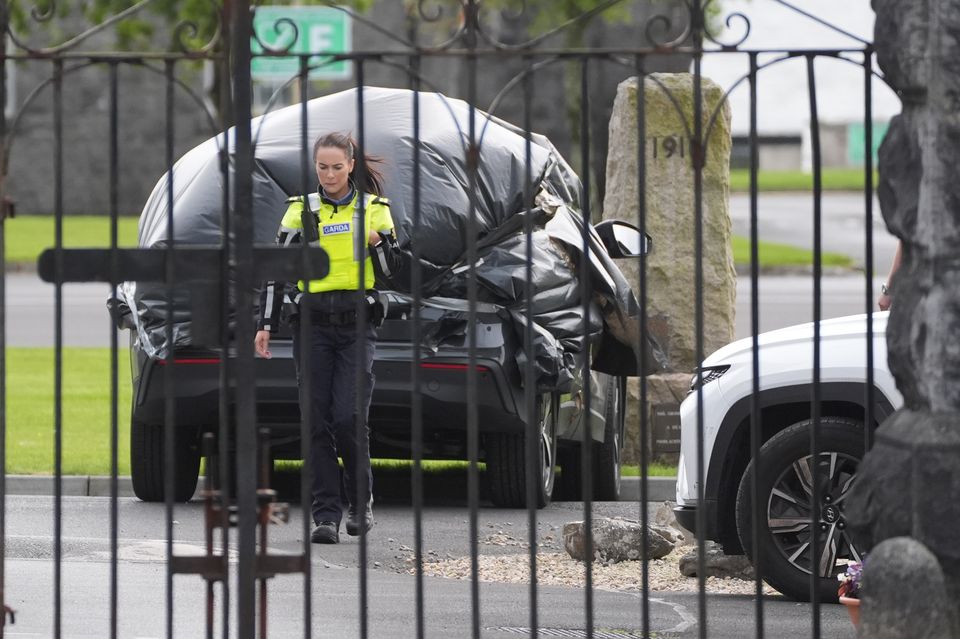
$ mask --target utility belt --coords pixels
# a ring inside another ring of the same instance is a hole
[[[314,325],[327,326],[352,326],[356,324],[357,318],[357,314],[356,310],[350,310],[338,312],[328,312],[317,310],[310,310],[310,317],[311,321]],[[372,314],[368,313],[367,321],[372,321]]]
[[[355,299],[356,291],[336,291],[306,295],[298,291],[298,295],[292,300],[288,314],[289,320],[298,322],[304,313],[309,313],[311,324],[322,326],[353,326],[357,323],[358,314],[355,306],[344,308],[339,305]],[[370,290],[365,292],[365,301],[367,305],[366,314],[367,321],[375,326],[381,326],[385,313],[385,305],[376,291]],[[331,309],[330,303],[337,304]]]

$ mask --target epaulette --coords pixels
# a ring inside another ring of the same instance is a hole
[[[312,209],[315,210],[320,206],[320,200],[319,195],[315,193],[311,193],[309,197],[310,197],[310,204]],[[295,195],[287,198],[286,202],[291,204],[294,203],[301,203],[305,200],[303,195]]]
[[[385,205],[389,207],[390,205],[389,199],[381,196],[376,196],[372,201],[373,204],[381,204]]]

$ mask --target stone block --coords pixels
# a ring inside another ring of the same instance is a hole
[[[747,580],[755,579],[754,568],[745,555],[725,555],[721,545],[712,541],[706,541],[704,546],[705,554],[705,569],[707,577],[732,578]],[[679,570],[685,577],[697,577],[699,569],[698,554],[698,548],[695,544],[692,550],[683,555],[679,561]]]
[[[694,102],[693,77],[689,74],[650,74],[645,79],[645,175],[646,229],[653,239],[653,250],[646,258],[649,329],[664,349],[669,371],[692,371],[697,367],[695,302],[696,268],[694,167],[692,158],[698,157],[697,145],[692,143]],[[702,152],[702,270],[704,357],[733,340],[736,282],[732,251],[729,203],[730,112],[721,87],[705,77],[702,82],[702,132],[706,143]],[[637,104],[640,83],[635,77],[620,84],[610,124],[610,147],[608,155],[604,217],[638,223],[639,209]],[[638,264],[622,259],[621,268],[638,291]]]
[[[648,419],[646,432],[647,450],[652,452],[652,421],[650,413],[651,407],[658,405],[680,404],[686,395],[689,388],[691,375],[687,373],[667,373],[647,376],[647,403],[644,409]],[[639,465],[641,460],[640,385],[640,378],[630,378],[627,382],[627,397],[625,419],[625,429],[622,459],[624,464]]]
[[[861,602],[861,621],[857,637],[875,639],[950,639],[958,636],[955,608],[948,599],[943,570],[934,555],[921,543],[908,537],[893,537],[879,544],[864,561],[860,596]]]
[[[596,560],[611,563],[616,563],[627,560],[641,560],[643,556],[643,528],[640,523],[600,517],[592,521],[593,556]],[[572,558],[583,561],[586,556],[586,529],[582,520],[565,524],[563,530],[564,547]],[[664,557],[673,550],[674,544],[653,526],[647,526],[647,559],[658,559]],[[673,532],[662,531],[673,537]]]

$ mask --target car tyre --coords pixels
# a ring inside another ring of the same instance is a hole
[[[604,417],[605,421],[603,442],[594,444],[593,474],[594,478],[594,498],[598,501],[616,501],[620,498],[621,485],[622,447],[625,419],[624,413],[625,379],[621,377],[611,377],[608,383]]]
[[[490,499],[497,507],[518,508],[527,507],[527,486],[525,433],[493,433],[485,437],[486,455],[486,472]],[[557,451],[557,433],[559,398],[558,393],[549,393],[540,396],[537,401],[539,453],[539,478],[536,489],[536,508],[543,508],[551,501],[556,477]]]
[[[764,580],[786,596],[798,601],[811,601],[810,553],[802,551],[810,541],[811,500],[813,468],[809,455],[812,421],[806,420],[791,426],[776,434],[761,447],[760,456],[759,494],[766,516],[758,528],[760,569]],[[864,451],[863,423],[852,419],[825,416],[820,421],[820,509],[818,541],[823,566],[820,570],[820,597],[823,602],[837,602],[837,574],[844,570],[846,561],[859,561],[862,557],[851,542],[843,514],[844,500],[851,486]],[[744,552],[755,563],[753,548],[752,478],[754,464],[752,460],[743,475],[737,495],[736,510],[738,532]]]
[[[138,420],[132,420],[130,445],[131,477],[134,493],[141,500],[147,502],[159,502],[164,501],[165,454],[164,425],[144,423]],[[196,490],[201,455],[198,444],[198,430],[187,427],[177,427],[175,434],[174,460],[175,469],[173,498],[175,502],[188,502]]]

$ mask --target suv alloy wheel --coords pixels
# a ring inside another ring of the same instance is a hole
[[[764,517],[757,528],[759,535],[759,562],[763,579],[779,591],[796,600],[807,601],[811,599],[811,574],[814,570],[820,577],[820,599],[825,602],[837,602],[837,574],[844,571],[848,562],[862,560],[846,529],[844,513],[845,499],[852,484],[864,450],[863,423],[848,418],[824,417],[820,419],[819,460],[815,474],[810,454],[811,420],[799,422],[774,435],[760,450],[759,496]],[[753,541],[752,481],[754,465],[752,460],[741,480],[736,503],[737,528],[744,551],[755,564]],[[817,517],[816,534],[818,557],[812,558],[812,518]],[[812,504],[814,474],[819,482],[819,504]]]

